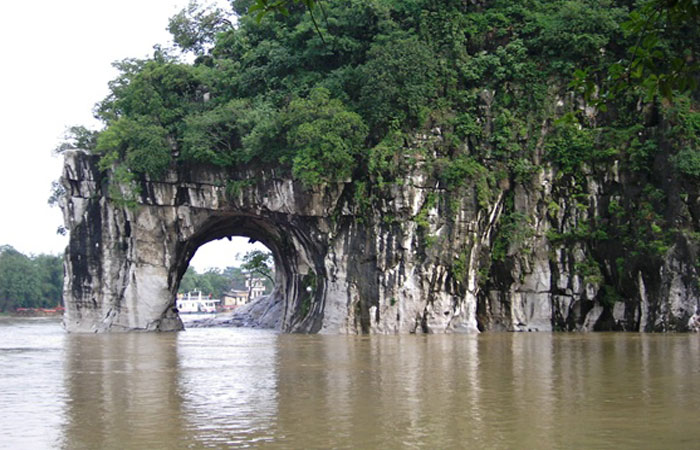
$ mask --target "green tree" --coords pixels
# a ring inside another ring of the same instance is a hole
[[[41,255],[33,257],[27,257],[10,246],[0,246],[0,311],[11,311],[19,307],[31,308],[36,307],[54,307],[60,305],[62,296],[63,276],[62,258],[58,256],[46,255]]]
[[[273,276],[274,264],[272,254],[271,252],[256,250],[251,250],[253,251],[246,252],[242,259],[241,269],[255,276],[261,276],[267,278],[274,286],[274,280]]]
[[[620,59],[606,66],[594,65],[579,68],[575,73],[575,78],[572,85],[582,90],[588,100],[598,105],[620,98],[625,92],[634,91],[642,92],[646,101],[651,101],[660,96],[670,102],[677,93],[683,94],[692,93],[697,90],[700,67],[700,48],[698,24],[700,20],[700,3],[696,0],[642,0],[629,14],[627,19],[621,23],[621,27],[628,37],[628,43],[624,48],[625,52]]]
[[[226,13],[220,8],[199,5],[196,1],[191,0],[187,6],[169,20],[168,30],[171,34],[176,45],[184,51],[192,52],[197,55],[202,55],[213,43],[217,34],[227,28],[232,26],[231,22],[226,18]]]
[[[241,267],[230,266],[224,269],[223,274],[226,277],[231,281],[231,288],[238,290],[244,290],[246,287],[246,276]]]
[[[87,128],[83,126],[71,126],[66,130],[63,141],[61,144],[54,149],[54,153],[59,154],[67,150],[76,149],[91,151],[95,150],[97,141],[98,132]]]
[[[247,289],[246,284],[247,272],[251,272],[251,269],[242,265],[241,267],[230,266],[223,270],[214,268],[206,270],[205,272],[200,274],[194,268],[189,267],[181,279],[178,291],[180,293],[199,291],[206,295],[210,294],[216,298],[222,298],[223,294],[231,289],[243,290]],[[274,286],[272,257],[270,253],[255,251],[260,253],[249,252],[244,259],[245,262],[249,262],[257,269],[253,272],[258,275],[266,277],[266,288],[270,289]],[[268,273],[265,275],[261,272]]]
[[[47,307],[60,305],[62,300],[63,276],[63,260],[61,256],[48,255],[43,254],[34,257],[32,261],[36,271],[37,271],[40,285],[40,297],[44,306]]]
[[[295,177],[309,186],[319,185],[333,182],[349,180],[362,152],[367,134],[367,127],[359,115],[348,110],[340,100],[330,98],[330,92],[324,88],[315,88],[307,98],[293,100],[283,115],[284,126],[289,129],[286,142],[294,153],[292,171]]]
[[[415,128],[421,126],[427,115],[431,101],[437,94],[436,78],[437,74],[436,60],[430,48],[415,35],[409,32],[396,31],[386,35],[377,36],[368,54],[368,61],[358,70],[361,82],[358,101],[359,107],[376,137],[382,136],[393,126],[404,125]]]

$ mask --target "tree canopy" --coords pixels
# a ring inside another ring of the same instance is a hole
[[[697,81],[698,6],[693,0],[601,1],[586,0],[461,2],[399,1],[381,0],[340,2],[237,0],[230,2],[238,17],[230,19],[223,10],[191,3],[171,20],[169,28],[179,49],[196,54],[195,64],[187,64],[159,47],[149,60],[128,59],[115,64],[121,75],[110,83],[111,94],[95,108],[106,127],[96,136],[76,127],[73,141],[91,146],[103,157],[103,168],[124,164],[132,174],[158,176],[175,161],[231,166],[254,163],[273,163],[289,169],[294,177],[311,186],[365,177],[375,148],[397,132],[410,133],[432,125],[495,135],[504,130],[485,130],[476,123],[483,101],[479,93],[485,90],[496,93],[493,114],[512,114],[520,129],[531,127],[538,109],[546,109],[548,90],[557,89],[562,96],[573,73],[588,93],[619,91],[614,80],[637,79],[647,102],[658,92],[664,95],[691,93]],[[488,148],[498,143],[486,139],[479,143]]]
[[[266,278],[268,282],[274,285],[274,280],[273,276],[274,272],[274,264],[272,255],[269,251],[253,250],[246,253],[243,257],[243,262],[241,266],[241,269],[248,274],[254,277],[262,277]]]

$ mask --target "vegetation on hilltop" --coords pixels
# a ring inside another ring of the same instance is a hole
[[[106,126],[95,138],[81,130],[77,140],[101,155],[103,169],[118,164],[125,180],[147,174],[155,178],[174,163],[201,162],[224,166],[271,163],[285,168],[308,185],[366,178],[379,164],[371,159],[402,150],[403,136],[440,125],[454,144],[445,151],[451,160],[458,156],[459,141],[469,143],[471,157],[511,173],[526,166],[543,120],[554,121],[568,112],[577,112],[575,101],[560,109],[552,108],[552,98],[569,99],[571,75],[578,69],[579,86],[592,96],[620,79],[640,78],[641,88],[622,91],[616,83],[614,105],[623,110],[641,99],[655,105],[657,91],[674,97],[671,87],[692,88],[695,78],[686,72],[697,66],[697,23],[684,22],[676,31],[663,28],[680,23],[679,14],[640,15],[641,7],[663,3],[686,5],[686,12],[698,18],[696,2],[584,0],[458,1],[374,1],[274,2],[235,0],[230,4],[238,15],[235,27],[220,9],[200,8],[194,3],[171,20],[170,29],[182,51],[195,53],[195,64],[186,64],[159,47],[148,60],[128,59],[115,64],[121,75],[110,83],[111,94],[96,106],[96,113]],[[682,83],[670,84],[655,68],[685,75]],[[597,124],[578,116],[577,122],[598,134]],[[262,21],[245,12],[251,8],[268,12]],[[633,123],[639,123],[640,115],[628,119],[609,113],[610,119]],[[321,15],[306,13],[316,5],[323,6]],[[664,66],[664,55],[674,55],[669,64]]]

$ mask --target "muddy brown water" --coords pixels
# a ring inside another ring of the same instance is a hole
[[[191,329],[180,333],[154,334],[66,335],[57,319],[0,318],[0,448],[22,449],[297,448],[700,448],[700,334],[507,334],[404,336],[347,336],[281,335],[266,331],[230,328]]]

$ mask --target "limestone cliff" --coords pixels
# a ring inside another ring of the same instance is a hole
[[[61,204],[70,238],[65,260],[65,327],[72,332],[182,329],[173,300],[179,283],[196,248],[209,241],[239,234],[263,242],[273,253],[277,270],[276,289],[259,309],[267,313],[266,322],[285,332],[356,333],[441,333],[445,332],[583,330],[676,331],[697,330],[700,307],[696,244],[682,232],[659,259],[628,273],[619,265],[619,250],[572,237],[582,221],[609,216],[610,203],[627,194],[614,167],[585,174],[585,206],[549,165],[522,180],[503,180],[485,197],[475,181],[451,193],[435,175],[434,161],[442,138],[438,129],[432,135],[419,136],[396,164],[401,170],[401,182],[384,185],[371,203],[358,201],[358,186],[344,182],[314,190],[305,188],[283,172],[272,170],[226,170],[209,167],[174,167],[161,180],[142,180],[131,205],[123,200],[129,189],[115,182],[110,172],[99,172],[96,157],[80,151],[66,152],[62,181],[67,193]],[[612,278],[624,288],[621,295],[611,295],[606,289]]]

